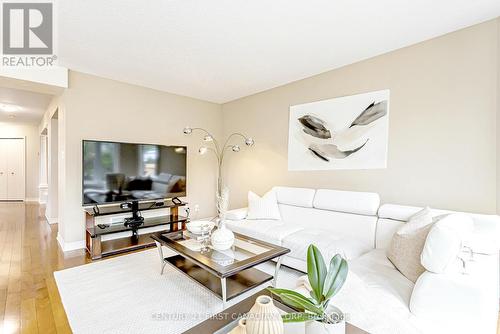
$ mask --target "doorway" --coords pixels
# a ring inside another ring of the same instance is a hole
[[[58,119],[58,111],[56,111],[52,116],[47,126],[47,176],[48,192],[46,210],[46,217],[49,224],[54,224],[58,222],[58,165],[59,161],[58,152],[59,128]]]

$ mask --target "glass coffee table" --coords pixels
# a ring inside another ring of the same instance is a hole
[[[289,249],[235,233],[235,241],[231,249],[224,251],[219,251],[209,248],[201,251],[197,240],[198,236],[185,231],[156,233],[151,236],[157,245],[161,262],[161,273],[163,273],[164,267],[168,263],[221,298],[225,307],[225,303],[247,291],[272,280],[272,286],[276,284],[282,256],[290,252]],[[253,267],[276,258],[276,263],[274,277]],[[165,257],[161,246],[165,246],[177,254],[166,258]]]

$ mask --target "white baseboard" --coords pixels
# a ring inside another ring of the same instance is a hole
[[[45,216],[46,219],[48,223],[52,225],[53,224],[57,224],[58,222],[58,218],[56,217],[51,217]]]
[[[57,237],[57,238],[56,238],[63,252],[66,252],[74,250],[83,249],[85,248],[85,240],[70,242],[65,242],[64,240],[58,232]]]
[[[25,202],[39,202],[39,198],[25,198]]]

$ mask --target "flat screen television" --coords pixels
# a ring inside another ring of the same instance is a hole
[[[186,196],[186,164],[187,150],[185,146],[168,146],[148,144],[138,144],[87,140],[83,140],[83,165],[82,169],[83,191],[83,206],[118,202],[155,200]]]

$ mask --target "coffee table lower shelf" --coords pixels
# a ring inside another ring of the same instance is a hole
[[[189,260],[180,255],[176,255],[171,257],[165,258],[165,260],[203,286],[211,291],[220,298],[222,298],[222,287],[221,278],[211,273]],[[226,278],[226,299],[228,301],[262,284],[272,280],[274,277],[255,268],[248,268],[232,276]]]

